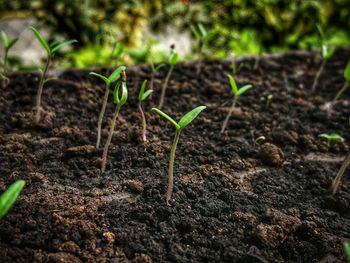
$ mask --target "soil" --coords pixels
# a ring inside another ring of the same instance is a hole
[[[151,99],[145,102],[149,142],[145,144],[141,142],[141,121],[137,107],[137,89],[150,72],[146,64],[127,68],[129,95],[128,104],[122,108],[110,149],[106,174],[100,174],[101,149],[95,149],[97,119],[104,87],[102,82],[88,75],[89,70],[63,72],[58,79],[48,83],[43,92],[43,120],[37,127],[30,120],[39,76],[35,74],[13,74],[9,85],[0,89],[0,191],[4,191],[9,184],[18,179],[25,179],[26,186],[12,210],[0,223],[0,262],[260,262],[345,262],[342,249],[343,240],[350,240],[350,180],[346,173],[336,194],[331,195],[330,184],[349,148],[349,91],[328,113],[323,107],[343,84],[343,69],[350,55],[350,50],[339,50],[326,66],[315,95],[310,92],[312,82],[321,61],[318,52],[293,52],[282,55],[268,55],[260,58],[248,57],[236,59],[236,63],[243,65],[236,78],[239,85],[251,83],[255,86],[240,98],[225,133],[220,135],[221,125],[229,109],[231,95],[227,75],[232,72],[232,60],[207,61],[202,64],[200,76],[196,75],[196,62],[188,62],[177,65],[171,78],[163,110],[176,118],[195,107],[203,104],[209,106],[181,135],[175,159],[175,187],[170,207],[165,203],[166,181],[170,148],[174,133],[173,127],[149,110],[158,103],[159,91],[167,69],[163,68],[155,80],[155,91]],[[318,138],[319,133],[339,132],[346,140],[329,148]],[[106,140],[107,132],[114,108],[111,95],[103,130],[102,146]],[[254,140],[260,136],[266,136],[266,144],[258,145]],[[266,106],[268,95],[274,95],[270,105]]]

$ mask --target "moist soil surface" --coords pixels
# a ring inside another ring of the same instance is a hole
[[[315,94],[311,94],[312,82],[321,62],[319,53],[293,52],[281,55],[269,55],[259,58],[249,57],[236,59],[236,68],[241,66],[236,78],[238,85],[250,83],[255,87],[240,97],[224,134],[220,134],[220,129],[231,104],[231,94],[227,74],[232,73],[232,61],[207,61],[202,64],[200,76],[196,74],[197,62],[182,63],[176,66],[170,81],[163,110],[177,119],[196,106],[206,105],[207,109],[189,126],[182,132],[175,159],[175,186],[170,206],[166,205],[165,198],[169,153],[174,134],[174,127],[149,110],[158,103],[162,81],[167,71],[166,67],[155,76],[155,93],[144,104],[148,124],[148,144],[140,140],[141,121],[137,106],[137,90],[144,79],[149,78],[150,71],[146,64],[127,68],[129,100],[121,110],[110,149],[106,173],[100,174],[102,149],[95,149],[97,120],[104,91],[103,82],[88,75],[89,70],[61,72],[59,79],[50,82],[44,87],[42,122],[34,126],[31,120],[39,74],[14,74],[10,76],[10,84],[1,86],[0,99],[0,191],[4,191],[14,180],[25,179],[26,185],[12,210],[0,223],[0,262],[7,262],[281,262],[345,262],[341,244],[350,238],[350,180],[346,173],[337,193],[332,196],[330,186],[349,148],[349,92],[345,93],[335,106],[327,110],[326,106],[343,84],[343,70],[350,55],[350,50],[339,50],[326,65]],[[328,148],[317,135],[328,132],[340,133],[345,140]],[[102,147],[105,142],[114,106],[110,95],[102,136]],[[254,140],[262,135],[266,137],[265,144],[259,145]],[[112,69],[102,69],[102,73],[110,73]],[[268,95],[274,96],[267,104]]]

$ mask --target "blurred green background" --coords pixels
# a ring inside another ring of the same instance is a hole
[[[267,53],[298,49],[320,49],[320,38],[315,23],[321,25],[325,32],[325,41],[331,46],[350,46],[350,0],[246,0],[200,1],[152,0],[148,1],[138,0],[41,0],[26,1],[22,0],[0,0],[0,29],[6,31],[16,31],[10,21],[17,20],[26,20],[43,30],[50,39],[59,38],[76,39],[80,42],[61,56],[57,63],[62,67],[74,67],[111,66],[122,63],[128,64],[163,61],[169,50],[169,45],[174,42],[183,60],[193,59],[197,58],[195,37],[190,27],[200,23],[207,29],[208,35],[203,46],[203,56],[210,58],[225,58],[239,55]],[[11,63],[15,69],[25,68],[21,57],[15,57],[13,51]],[[29,35],[27,41],[36,41]]]

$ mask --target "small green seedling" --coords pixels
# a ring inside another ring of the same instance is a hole
[[[18,38],[13,38],[15,39],[10,40],[6,32],[2,31],[1,32],[1,40],[4,51],[3,68],[3,75],[6,76],[7,72],[8,68],[7,70],[8,54],[9,50],[13,47],[18,40]]]
[[[90,72],[89,74],[97,77],[104,81],[106,86],[105,89],[104,95],[100,112],[98,120],[97,131],[97,137],[96,148],[99,148],[100,144],[101,136],[101,129],[104,115],[105,115],[106,106],[108,101],[109,92],[111,84],[115,82],[119,79],[122,72],[126,70],[126,66],[119,66],[118,68],[107,77],[102,75],[95,72]]]
[[[126,82],[126,75],[125,71],[122,71],[120,75],[121,76],[114,89],[114,102],[116,105],[115,112],[114,112],[110,127],[108,138],[106,143],[104,147],[102,158],[101,172],[104,173],[106,167],[107,161],[108,150],[110,145],[115,127],[116,121],[118,117],[120,109],[126,102],[127,101],[128,93]],[[121,89],[121,95],[119,95],[120,87]]]
[[[154,80],[155,76],[159,71],[161,68],[165,66],[165,64],[163,63],[159,64],[155,66],[153,62],[150,62],[151,72],[150,85],[150,89],[153,90],[154,90]]]
[[[231,107],[226,117],[222,126],[221,133],[223,133],[224,132],[226,128],[230,117],[236,105],[238,98],[247,91],[252,88],[252,85],[250,84],[244,85],[243,87],[239,88],[238,87],[236,84],[235,80],[232,75],[228,75],[228,76],[230,83],[231,88],[233,93],[233,102]]]
[[[21,180],[19,180],[15,182],[0,196],[0,219],[4,217],[12,207],[23,188],[25,184],[25,181]]]
[[[326,144],[329,149],[334,143],[343,141],[345,139],[338,134],[336,133],[324,133],[319,135],[318,136],[318,137],[324,139]]]
[[[271,94],[267,96],[266,99],[266,106],[265,104],[266,110],[271,104],[273,99],[273,95]]]
[[[164,103],[165,95],[168,83],[173,70],[178,60],[178,55],[176,51],[175,50],[175,46],[173,45],[172,44],[171,49],[168,59],[168,63],[170,66],[169,70],[164,81],[162,88],[160,99],[158,106],[158,108],[160,108],[161,109]]]
[[[344,242],[343,246],[344,250],[345,257],[348,263],[350,263],[350,244],[348,242]]]
[[[255,142],[260,145],[261,145],[266,142],[266,137],[264,136],[259,136],[256,140],[255,138]]]
[[[208,33],[204,26],[200,23],[198,23],[197,26],[190,25],[191,29],[191,30],[195,38],[197,45],[197,55],[199,60],[197,64],[197,74],[199,74],[201,70],[201,64],[202,66],[201,60],[202,60],[204,56],[203,51],[206,41],[208,37]]]
[[[199,106],[186,114],[177,122],[167,114],[156,108],[151,109],[168,121],[172,124],[173,124],[176,130],[171,150],[169,162],[169,163],[168,186],[166,196],[166,201],[168,205],[171,198],[173,190],[173,169],[174,163],[175,153],[180,135],[182,130],[194,120],[206,107],[207,106]]]
[[[142,127],[143,125],[142,132],[142,138],[143,142],[147,142],[147,124],[145,116],[142,105],[142,102],[150,96],[153,91],[152,89],[148,89],[146,92],[145,90],[147,82],[147,80],[143,80],[145,81],[142,83],[138,97],[139,102],[138,103],[138,108],[140,112],[142,120]]]
[[[51,62],[54,56],[58,51],[64,47],[76,42],[78,42],[75,40],[61,41],[53,41],[52,43],[48,43],[44,38],[39,32],[39,31],[32,26],[28,28],[33,32],[35,36],[38,40],[41,45],[45,50],[47,54],[46,64],[45,65],[44,70],[42,70],[41,78],[40,78],[36,99],[35,113],[34,120],[35,123],[38,124],[40,120],[41,110],[41,100],[43,88],[44,84],[53,79],[54,78],[46,78],[47,73]]]
[[[349,59],[346,66],[344,70],[344,77],[345,81],[343,86],[336,95],[334,99],[333,98],[333,102],[334,102],[339,99],[339,98],[347,89],[349,85],[350,81],[350,59]]]

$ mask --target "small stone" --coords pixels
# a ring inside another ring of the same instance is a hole
[[[104,239],[109,243],[114,243],[115,239],[115,235],[111,232],[107,231],[109,232],[104,232],[103,235]]]
[[[95,152],[95,147],[92,145],[81,145],[83,146],[79,146],[71,147],[66,150],[66,154],[73,155],[80,155],[89,154]]]
[[[262,145],[259,152],[261,157],[266,164],[274,166],[279,166],[283,163],[284,159],[284,155],[281,149],[277,146],[273,144],[269,143],[266,143]]]
[[[135,257],[132,261],[132,263],[151,263],[153,262],[152,258],[148,255],[143,253],[137,253],[136,252]]]

